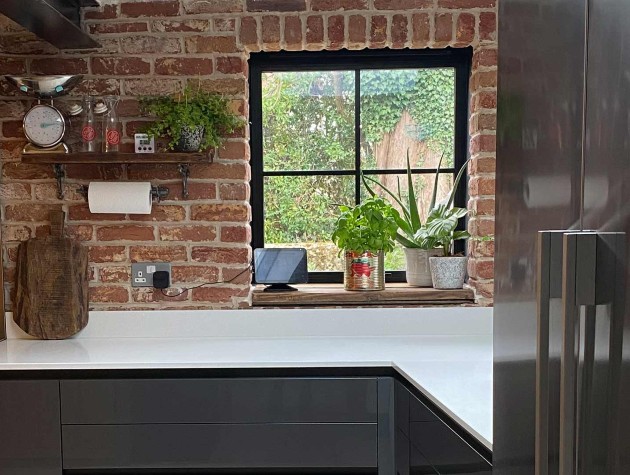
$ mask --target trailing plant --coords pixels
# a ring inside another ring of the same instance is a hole
[[[148,135],[156,137],[168,136],[169,140],[167,148],[173,150],[180,138],[183,128],[204,127],[204,133],[202,144],[203,149],[219,146],[222,141],[221,136],[234,132],[244,122],[230,111],[228,105],[228,99],[219,94],[207,92],[199,88],[194,88],[188,85],[183,92],[172,96],[153,96],[140,98],[141,111],[156,116],[158,120],[143,130]]]
[[[431,249],[442,247],[437,241],[427,238],[427,226],[431,217],[431,213],[440,206],[436,206],[440,170],[444,154],[440,158],[435,175],[427,219],[427,223],[422,223],[417,202],[417,195],[413,185],[409,154],[407,150],[407,183],[408,193],[406,203],[399,182],[395,193],[383,185],[376,179],[366,175],[362,176],[364,185],[371,196],[378,196],[370,184],[378,186],[396,203],[400,206],[402,213],[399,217],[398,222],[399,230],[396,235],[396,240],[403,246],[408,248]],[[449,207],[452,208],[457,188],[468,164],[468,160],[460,167],[447,201]]]
[[[352,251],[359,253],[380,251],[389,252],[395,248],[395,237],[398,229],[399,213],[391,204],[379,197],[371,197],[357,205],[353,207],[340,205],[341,214],[335,224],[332,240],[341,250]]]

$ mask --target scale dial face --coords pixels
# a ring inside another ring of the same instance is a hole
[[[39,104],[33,107],[26,114],[23,121],[23,126],[26,137],[32,144],[45,148],[54,146],[62,141],[65,130],[65,122],[62,113],[52,106]]]

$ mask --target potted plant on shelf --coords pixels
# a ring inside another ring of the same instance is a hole
[[[429,258],[443,255],[443,249],[434,241],[426,239],[424,222],[423,224],[417,202],[418,193],[414,190],[409,155],[407,150],[407,196],[404,196],[399,185],[396,193],[383,185],[376,179],[369,176],[363,175],[364,185],[371,196],[377,196],[371,184],[379,187],[401,208],[402,212],[399,216],[398,223],[399,228],[395,239],[404,249],[406,261],[406,278],[409,285],[416,287],[430,287],[433,282],[430,270]],[[429,208],[429,212],[436,207],[440,170],[444,154],[438,164],[434,180]],[[466,168],[468,160],[459,170],[454,182],[449,198],[451,204],[454,199],[455,192]]]
[[[243,121],[230,111],[228,105],[228,99],[219,94],[207,92],[198,87],[186,86],[183,92],[172,96],[144,97],[140,99],[141,111],[157,117],[156,121],[144,130],[149,136],[160,137],[168,137],[167,149],[182,152],[192,152],[219,147],[223,135],[231,133],[242,125]]]
[[[355,207],[340,206],[341,214],[336,222],[332,240],[342,251],[345,259],[344,278],[344,290],[384,290],[384,254],[393,250],[400,216],[396,209],[380,197],[371,197]]]

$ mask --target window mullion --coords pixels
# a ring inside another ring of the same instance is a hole
[[[355,71],[355,203],[359,205],[361,197],[361,147],[360,149],[361,141],[361,114],[360,99],[361,95],[360,82],[360,69],[356,68]]]

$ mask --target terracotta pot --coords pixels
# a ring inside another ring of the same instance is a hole
[[[444,252],[440,249],[435,249],[427,250],[415,248],[404,248],[406,260],[406,280],[409,285],[415,287],[432,287],[432,281],[429,263],[429,258],[435,256],[440,256]]]
[[[344,289],[351,291],[375,291],[384,289],[384,251],[358,253],[353,251],[345,251]]]
[[[429,261],[432,277],[433,287],[437,289],[458,289],[462,288],[465,281],[467,266],[467,257],[430,257]]]

